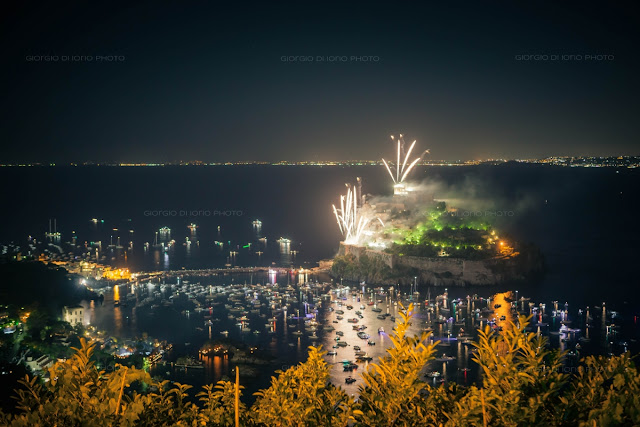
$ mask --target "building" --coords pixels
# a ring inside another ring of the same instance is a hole
[[[63,309],[63,320],[69,323],[74,326],[79,323],[84,325],[84,308],[81,306],[77,306],[69,307],[65,306]]]
[[[30,370],[34,373],[40,372],[52,366],[53,366],[53,362],[48,356],[44,355],[36,359],[32,357],[27,357],[26,364]]]

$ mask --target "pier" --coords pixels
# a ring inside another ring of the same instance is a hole
[[[146,272],[140,272],[136,274],[136,280],[142,280],[154,277],[173,277],[184,276],[199,277],[216,275],[239,274],[265,273],[274,272],[280,274],[287,273],[310,273],[312,274],[324,272],[328,270],[317,267],[309,269],[301,269],[281,267],[232,267],[228,268],[197,269],[185,270],[187,269]]]

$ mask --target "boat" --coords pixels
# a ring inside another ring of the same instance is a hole
[[[355,380],[354,378],[350,376],[345,379],[346,384],[351,384],[355,382],[356,382],[356,378]]]
[[[383,315],[380,315],[376,316],[376,317],[381,320],[385,320],[386,318],[387,317]]]
[[[195,359],[195,358],[188,356],[184,356],[186,357],[179,357],[175,365],[176,367],[193,368],[199,368],[203,369],[205,364],[201,361]]]
[[[348,363],[343,363],[343,371],[346,372],[350,372],[358,369],[358,365],[354,363],[350,362]]]
[[[437,371],[431,371],[426,374],[427,377],[432,378],[436,378],[441,376],[441,373]]]
[[[337,351],[333,350],[331,350],[327,352],[327,355],[333,356],[337,355]]]
[[[367,344],[370,345],[376,345],[376,343],[372,340],[368,340]]]
[[[366,362],[371,361],[374,359],[370,356],[365,355],[361,356],[357,356],[356,361],[359,362]]]
[[[347,322],[352,323],[356,323],[360,320],[356,318],[352,318],[347,320],[349,321]]]
[[[226,330],[222,331],[219,333],[226,336],[228,336],[229,332]]]
[[[357,346],[353,346],[353,349],[356,351],[360,351],[361,349],[360,347],[356,345]]]

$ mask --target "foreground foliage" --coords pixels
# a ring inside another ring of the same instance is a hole
[[[250,409],[240,402],[238,412],[240,425],[289,426],[482,426],[591,426],[640,425],[640,376],[629,355],[610,357],[586,357],[575,372],[563,373],[563,353],[547,348],[546,339],[525,331],[529,319],[521,317],[498,334],[487,327],[480,331],[474,359],[482,369],[482,384],[464,388],[454,385],[435,387],[423,380],[426,365],[433,359],[436,343],[429,344],[428,333],[412,337],[407,334],[413,308],[409,306],[391,337],[393,344],[387,356],[370,365],[356,400],[330,383],[330,367],[323,359],[320,348],[311,347],[307,361],[284,371],[277,371],[269,388],[256,393],[257,399]],[[235,426],[235,383],[223,381],[205,387],[196,395],[201,405],[189,401],[189,385],[153,381],[146,372],[118,365],[114,372],[99,371],[92,362],[93,346],[83,340],[70,360],[55,364],[49,371],[51,380],[43,385],[37,378],[24,377],[16,396],[16,414],[0,414],[0,424],[15,426],[51,425],[66,426],[166,426]]]

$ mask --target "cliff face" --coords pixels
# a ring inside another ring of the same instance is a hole
[[[493,258],[485,260],[466,260],[459,258],[440,257],[436,258],[428,258],[409,256],[397,256],[357,246],[341,245],[339,256],[351,256],[361,267],[346,270],[342,276],[349,280],[363,280],[373,283],[385,284],[410,283],[417,277],[419,282],[437,286],[493,285],[508,281],[525,279],[543,270],[543,263],[542,256],[536,248],[530,248],[516,257],[508,258]],[[378,264],[382,264],[389,268],[386,275],[382,275],[378,272],[368,271],[367,266],[377,264],[370,260],[376,260]],[[365,258],[367,262],[361,262]]]

